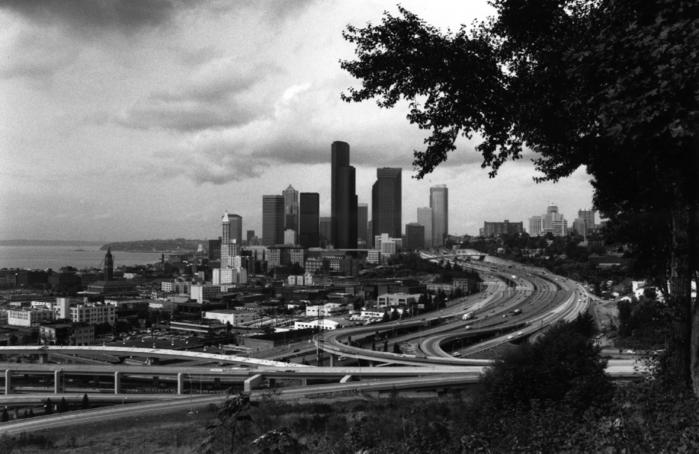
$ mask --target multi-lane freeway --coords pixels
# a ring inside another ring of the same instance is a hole
[[[580,284],[543,270],[487,257],[483,262],[465,263],[480,274],[486,284],[480,293],[449,302],[446,308],[431,313],[390,322],[326,332],[316,339],[316,347],[337,361],[336,367],[308,366],[294,363],[201,352],[106,346],[74,347],[52,346],[48,347],[26,346],[0,347],[0,355],[78,355],[98,352],[109,355],[199,361],[198,366],[191,363],[180,366],[133,366],[102,364],[34,364],[0,363],[0,381],[4,377],[4,398],[0,398],[0,403],[11,404],[22,401],[21,392],[28,398],[46,395],[14,378],[36,374],[53,375],[53,396],[61,396],[65,391],[87,392],[83,386],[68,386],[64,378],[68,376],[112,377],[111,387],[91,390],[106,399],[124,395],[120,383],[127,378],[157,377],[161,381],[178,383],[170,392],[158,396],[170,399],[166,402],[152,402],[38,418],[0,425],[0,433],[14,433],[32,428],[75,424],[98,416],[102,418],[179,409],[221,401],[224,395],[191,397],[197,390],[190,386],[188,395],[184,382],[195,377],[201,382],[237,383],[254,397],[265,394],[281,399],[391,390],[444,388],[478,382],[485,368],[493,363],[493,350],[509,343],[523,341],[561,320],[571,320],[588,308],[589,296]],[[628,377],[638,373],[635,362],[631,360],[609,361],[608,372],[615,377]],[[422,254],[425,259],[464,265],[461,256],[443,253],[438,255]],[[275,380],[285,382],[285,387],[267,389]],[[350,361],[371,367],[348,367],[341,364]],[[388,351],[375,351],[377,345]]]

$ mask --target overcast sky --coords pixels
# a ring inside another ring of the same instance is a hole
[[[356,167],[359,202],[369,203],[377,167],[403,167],[403,224],[416,221],[416,207],[428,206],[429,186],[445,183],[449,188],[450,234],[475,234],[485,221],[524,221],[556,203],[571,223],[578,210],[591,206],[590,178],[581,170],[558,184],[534,184],[532,164],[526,160],[505,164],[497,178],[490,180],[472,146],[464,140],[446,163],[422,181],[413,179],[412,149],[422,148],[423,134],[405,120],[405,107],[383,111],[375,103],[349,104],[340,101],[341,91],[359,84],[339,68],[338,60],[352,58],[353,48],[340,37],[344,26],[378,22],[384,9],[396,13],[395,3],[376,1],[332,1],[40,0],[0,1],[0,238],[119,240],[180,237],[209,239],[220,235],[220,217],[225,210],[242,215],[245,229],[261,230],[261,195],[279,193],[290,184],[300,191],[321,193],[321,217],[330,213],[330,143],[339,139],[351,145],[351,164]],[[485,1],[404,1],[400,3],[436,26],[452,29],[492,13]]]

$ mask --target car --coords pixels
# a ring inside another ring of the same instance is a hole
[[[470,325],[466,325],[464,329],[467,330],[468,330],[472,327]]]

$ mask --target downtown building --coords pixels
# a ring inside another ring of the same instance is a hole
[[[290,184],[282,193],[284,200],[284,230],[291,229],[298,233],[299,229],[299,193]]]
[[[263,195],[262,212],[262,244],[268,246],[278,244],[282,244],[284,240],[284,197],[281,195]]]
[[[298,242],[303,248],[320,247],[320,241],[319,193],[310,193],[300,192],[299,217],[299,229]]]
[[[565,236],[567,233],[567,221],[563,215],[558,212],[558,206],[548,206],[546,215],[534,216],[529,219],[529,236],[541,236],[550,233],[554,236]]]
[[[429,207],[418,207],[417,210],[417,223],[423,226],[424,238],[424,242],[423,240],[424,247],[429,249],[432,248],[432,209]]]
[[[336,141],[331,144],[331,236],[330,241],[336,249],[357,249],[357,204],[355,168],[350,165],[350,147],[346,142]]]
[[[230,214],[225,212],[222,218],[222,232],[220,250],[221,267],[226,267],[231,266],[231,261],[233,257],[239,255],[242,244],[242,217],[236,214]]]
[[[525,233],[524,232],[523,222],[511,222],[507,219],[502,222],[491,222],[485,221],[483,228],[480,229],[480,236],[485,237],[491,237],[505,235]]]
[[[375,237],[385,233],[392,238],[400,238],[402,225],[402,186],[401,175],[402,169],[398,168],[379,168],[377,171],[377,179],[372,188],[372,236]]]
[[[438,185],[430,188],[430,208],[432,212],[432,247],[443,247],[448,234],[448,188],[444,185]]]

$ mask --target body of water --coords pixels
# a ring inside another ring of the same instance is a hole
[[[0,268],[52,269],[57,270],[65,266],[71,266],[78,269],[89,268],[102,268],[106,251],[100,250],[98,246],[93,245],[47,246],[32,246],[0,246]],[[134,252],[112,251],[114,266],[148,264],[160,261],[161,254],[149,252]]]

